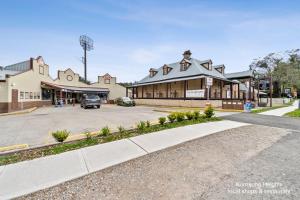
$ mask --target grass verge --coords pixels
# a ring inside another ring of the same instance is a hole
[[[110,134],[107,136],[98,136],[87,139],[83,139],[67,143],[62,143],[49,146],[41,147],[33,149],[23,150],[18,152],[2,155],[0,155],[0,166],[10,164],[27,160],[31,160],[37,158],[61,153],[90,146],[122,139],[135,136],[149,133],[163,130],[168,129],[190,125],[201,123],[216,121],[220,121],[222,119],[215,117],[209,118],[201,117],[199,119],[187,120],[182,121],[178,122],[168,123],[161,125],[157,124],[146,127],[142,130],[132,129],[134,130],[127,130]]]
[[[292,117],[300,117],[300,109],[297,109],[293,111],[285,114],[285,116]]]

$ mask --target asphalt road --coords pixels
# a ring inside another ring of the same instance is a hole
[[[300,199],[300,134],[285,129],[254,125],[224,131],[182,144],[132,160],[56,186],[26,196],[19,199],[181,199],[254,199]]]
[[[266,115],[249,113],[238,113],[240,114],[236,114],[224,116],[222,118],[229,120],[235,121],[248,123],[260,125],[275,127],[288,129],[300,131],[300,119],[287,117],[282,117]]]

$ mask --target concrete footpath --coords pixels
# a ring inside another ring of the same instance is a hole
[[[75,179],[88,174],[132,159],[191,140],[215,133],[226,130],[248,125],[247,123],[236,122],[225,120],[221,121],[205,123],[176,128],[143,135],[121,140],[80,149],[56,155],[54,155],[4,166],[0,166],[0,199],[8,199],[13,198],[47,188],[69,180]]]
[[[259,113],[259,114],[266,115],[278,116],[282,116],[289,112],[293,111],[297,109],[298,109],[298,101],[300,100],[298,100],[294,102],[292,106],[285,107],[272,110],[264,112]]]

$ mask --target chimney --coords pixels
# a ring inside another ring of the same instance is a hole
[[[191,54],[192,54],[190,50],[188,50],[183,53],[184,59],[185,59],[189,60],[191,56]]]

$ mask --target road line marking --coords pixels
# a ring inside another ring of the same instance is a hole
[[[20,149],[28,148],[30,146],[27,144],[17,144],[15,145],[8,146],[2,147],[0,147],[0,152],[11,151],[11,150]]]

